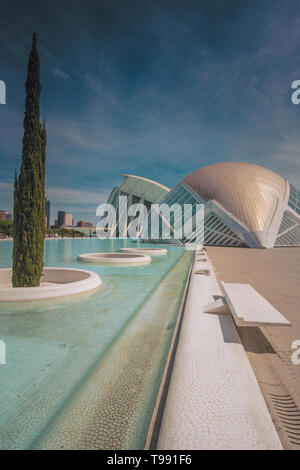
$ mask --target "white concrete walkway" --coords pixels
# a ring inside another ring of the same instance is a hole
[[[280,441],[266,406],[258,384],[236,330],[232,317],[228,315],[203,313],[203,307],[221,294],[210,263],[202,261],[203,255],[198,251],[196,255],[183,321],[158,442],[158,449],[282,449]],[[211,276],[196,273],[205,267],[211,269]]]

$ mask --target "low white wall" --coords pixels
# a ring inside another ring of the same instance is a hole
[[[38,287],[23,287],[13,288],[11,282],[12,270],[10,269],[0,269],[0,302],[18,302],[48,299],[60,297],[70,296],[87,292],[94,290],[101,286],[102,282],[99,276],[95,273],[91,271],[66,268],[44,268],[40,286]]]
[[[211,264],[199,260],[203,257],[196,254],[196,261],[194,265],[170,383],[158,441],[158,449],[213,449],[282,449],[281,444],[258,384],[233,322],[231,315],[213,314],[203,313],[204,306],[222,294],[219,289]],[[210,277],[195,273],[206,266],[211,272]]]

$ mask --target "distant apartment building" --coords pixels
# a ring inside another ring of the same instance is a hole
[[[84,221],[80,221],[77,223],[77,227],[88,228],[93,228],[93,224],[89,222]]]
[[[57,224],[58,227],[73,227],[73,218],[72,214],[70,214],[64,211],[58,211],[58,215]]]
[[[62,211],[58,211],[57,224],[55,225],[59,226],[63,226],[64,224],[65,214],[66,213]]]
[[[50,201],[48,200],[46,200],[46,226],[48,230],[50,227]]]
[[[0,220],[13,220],[13,213],[9,211],[5,211],[1,210],[0,213]]]

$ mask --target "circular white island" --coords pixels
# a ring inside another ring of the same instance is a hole
[[[89,263],[106,264],[124,266],[138,266],[147,264],[151,262],[151,257],[143,254],[114,252],[108,252],[104,253],[90,253],[79,255],[77,258],[78,261]]]
[[[11,279],[12,275],[12,268],[0,269],[0,302],[26,302],[36,300],[52,299],[84,293],[95,290],[101,286],[102,282],[99,276],[95,272],[80,269],[70,268],[44,268],[41,280],[40,286],[36,287],[12,287]]]
[[[134,247],[130,248],[120,248],[119,252],[126,253],[132,253],[148,255],[153,256],[159,256],[166,255],[168,252],[168,250],[163,248],[156,248],[138,247]]]

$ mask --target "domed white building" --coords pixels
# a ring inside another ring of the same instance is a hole
[[[170,191],[165,187],[154,182],[142,178],[136,177],[139,183],[139,193],[143,195],[143,184],[160,190],[159,198],[151,197],[146,198],[152,202],[165,203],[169,205],[178,204],[183,207],[184,204],[204,204],[204,244],[222,246],[246,246],[254,248],[270,248],[276,246],[295,246],[300,245],[300,192],[282,176],[268,169],[257,165],[240,162],[223,162],[203,167],[188,175]],[[178,243],[184,243],[194,241],[184,236]]]

